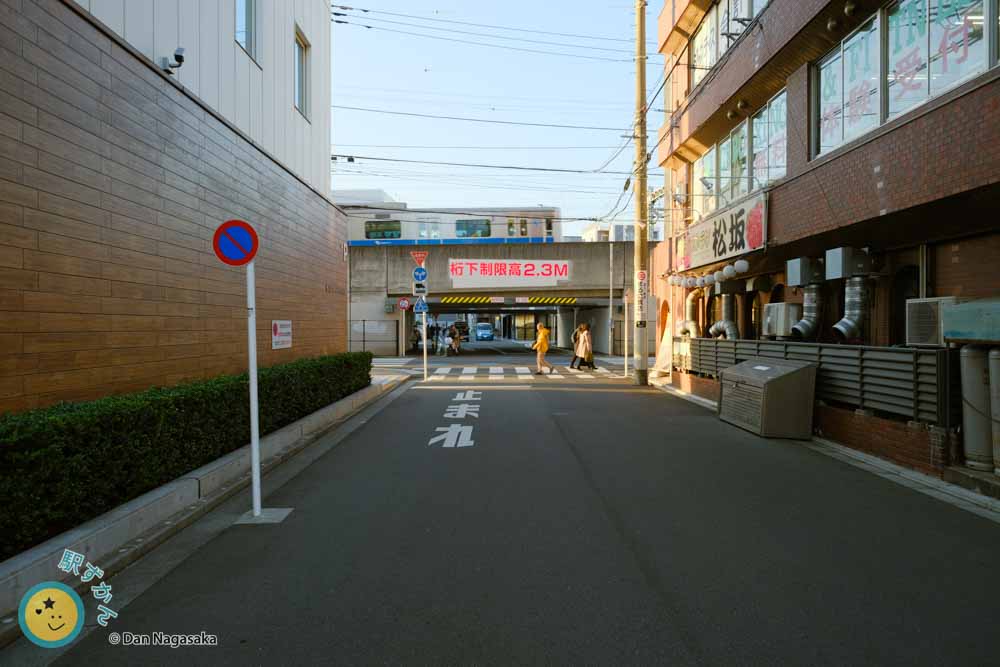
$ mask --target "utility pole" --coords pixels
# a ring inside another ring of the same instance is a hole
[[[636,157],[635,166],[636,182],[635,186],[634,263],[634,301],[635,334],[633,346],[635,358],[635,368],[634,382],[638,385],[648,385],[648,337],[646,329],[648,290],[648,257],[647,234],[648,212],[647,171],[646,80],[646,51],[645,40],[646,0],[636,0],[636,113],[635,136]]]

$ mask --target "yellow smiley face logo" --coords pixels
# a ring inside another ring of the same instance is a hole
[[[82,628],[84,620],[84,608],[79,595],[70,587],[62,583],[49,581],[34,586],[23,596],[19,609],[19,623],[26,637],[36,645],[47,648],[54,648],[66,645],[75,639]]]

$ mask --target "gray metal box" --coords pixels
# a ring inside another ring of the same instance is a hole
[[[858,249],[850,247],[842,247],[827,250],[825,254],[826,280],[844,279],[859,275],[866,275],[871,273],[871,257],[866,253]]]
[[[753,358],[725,369],[721,375],[721,395],[719,403],[719,416],[722,420],[765,437],[808,439],[812,436],[812,423],[817,366],[809,362],[785,359]]]
[[[818,283],[824,281],[824,264],[823,260],[806,257],[786,261],[786,286],[797,287],[803,287],[813,283]]]

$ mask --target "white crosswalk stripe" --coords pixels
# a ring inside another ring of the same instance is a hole
[[[480,382],[485,380],[498,381],[519,381],[524,382],[539,380],[532,368],[525,366],[508,367],[500,366],[481,366],[473,367],[441,366],[433,369],[427,381],[437,382],[456,381]],[[593,370],[570,369],[561,367],[549,372],[547,368],[541,375],[554,380],[561,380],[565,382],[602,380],[607,381],[622,377],[603,367]]]

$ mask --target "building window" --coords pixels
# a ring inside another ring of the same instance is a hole
[[[553,221],[550,217],[545,220],[545,237],[552,237],[554,234],[554,228]]]
[[[823,153],[874,129],[883,122],[899,115],[985,70],[988,64],[984,0],[896,0],[881,13],[877,13],[817,64],[816,73],[819,98],[817,106],[818,118],[814,126],[817,153]]]
[[[730,186],[730,201],[736,201],[748,193],[747,170],[748,143],[747,128],[747,123],[743,122],[732,132],[731,139]]]
[[[767,184],[768,178],[768,110],[766,107],[753,116],[751,122],[751,140],[753,154],[751,172],[751,192],[763,187]]]
[[[507,218],[507,234],[510,238],[517,235],[517,224],[515,218]]]
[[[727,206],[731,203],[730,193],[730,186],[732,181],[731,168],[731,138],[728,137],[719,143],[717,148],[718,164],[718,170],[717,185],[715,189],[717,196],[717,207],[721,209]]]
[[[482,220],[457,220],[455,224],[456,226],[456,238],[481,238],[490,237],[491,233],[489,220],[484,219]]]
[[[880,72],[879,59],[881,30],[876,16],[860,28],[843,43],[843,75],[844,109],[843,114],[844,140],[848,141],[878,126],[880,115]]]
[[[256,0],[236,0],[235,7],[236,14],[235,19],[235,39],[251,58],[256,59],[257,54],[256,33]]]
[[[984,4],[982,0],[932,0],[932,10],[930,14],[930,96],[937,95],[964,80],[983,71],[987,65],[985,30]]]
[[[718,38],[717,39],[716,11],[714,5],[703,19],[692,40],[690,49],[689,66],[691,70],[691,89],[697,86],[716,62]]]
[[[296,30],[294,46],[294,105],[307,119],[309,116],[308,112],[309,92],[309,73],[308,69],[309,47],[308,43],[300,32]]]
[[[528,223],[527,219],[520,219],[520,236],[524,237],[528,237]]]
[[[843,103],[842,62],[841,51],[839,48],[821,61],[818,68],[819,74],[820,117],[819,136],[819,152],[821,153],[843,144]]]
[[[768,106],[769,125],[768,132],[769,162],[768,173],[768,183],[772,183],[785,177],[786,173],[787,149],[787,93],[783,91],[772,99]]]
[[[401,223],[397,220],[375,220],[375,221],[365,221],[365,235],[366,239],[397,239],[401,238]]]

